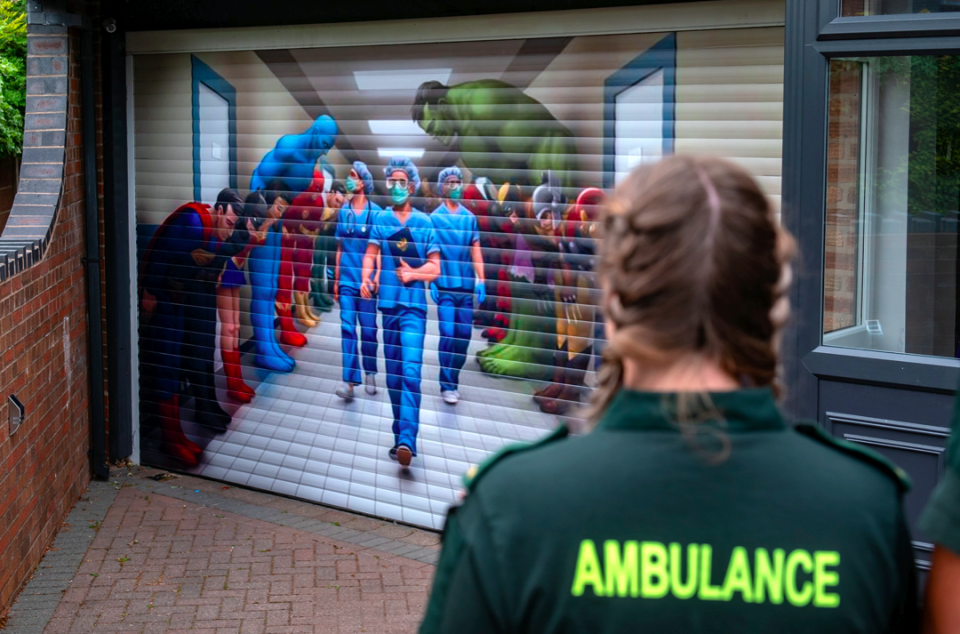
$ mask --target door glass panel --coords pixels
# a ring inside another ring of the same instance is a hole
[[[229,122],[229,101],[204,84],[199,84],[199,123],[200,159],[199,166],[201,182],[201,201],[213,205],[220,191],[230,186],[231,178],[229,157],[230,143]]]
[[[841,17],[848,17],[896,14],[954,12],[960,10],[960,4],[955,0],[841,0]]]
[[[824,266],[823,343],[828,345],[946,357],[958,357],[958,223],[960,215],[960,104],[960,56],[892,56],[834,59],[830,66],[830,78]]]
[[[632,169],[642,163],[659,160],[663,156],[664,90],[664,71],[659,69],[618,94],[615,98],[616,183],[618,183],[629,174]]]

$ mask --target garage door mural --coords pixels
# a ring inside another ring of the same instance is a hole
[[[439,528],[468,468],[509,442],[535,440],[567,418],[575,423],[599,364],[602,340],[594,266],[596,218],[606,192],[633,167],[675,151],[700,151],[731,157],[753,169],[775,200],[779,195],[782,29],[768,28],[705,32],[538,38],[474,42],[138,56],[134,60],[134,89],[142,461],[427,527]]]

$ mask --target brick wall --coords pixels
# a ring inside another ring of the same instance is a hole
[[[50,242],[42,261],[0,283],[0,394],[4,398],[0,408],[0,525],[4,530],[0,534],[0,612],[9,605],[39,560],[89,480],[89,459],[87,453],[90,446],[87,309],[84,270],[81,260],[85,249],[79,65],[79,45],[76,33],[70,33],[67,126],[63,188]],[[6,395],[16,393],[27,409],[27,420],[13,436],[8,435]],[[64,55],[63,48],[51,50],[48,37],[43,55]],[[31,44],[41,36],[30,35],[32,56],[39,48]]]
[[[858,62],[832,61],[830,67],[830,93],[828,131],[827,188],[824,263],[824,334],[856,324],[857,283],[859,190],[858,181],[860,142],[861,67]]]

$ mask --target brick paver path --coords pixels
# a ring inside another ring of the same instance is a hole
[[[286,527],[126,486],[118,494],[77,573],[43,631],[47,634],[74,632],[105,634],[117,632],[216,634],[233,633],[292,633],[415,632],[422,617],[434,567],[430,564]]]

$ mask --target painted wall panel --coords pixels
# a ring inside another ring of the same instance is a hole
[[[535,440],[563,421],[576,426],[600,360],[598,292],[592,271],[597,207],[612,176],[616,148],[637,148],[656,138],[662,152],[698,152],[729,157],[748,167],[778,205],[782,79],[782,28],[635,33],[376,46],[138,55],[135,66],[136,195],[140,274],[141,454],[146,462],[428,527],[439,527],[467,469],[510,442]],[[270,199],[262,205],[233,202],[212,211],[190,206],[195,177],[191,60],[198,60],[236,96],[233,175],[243,198],[254,188]],[[356,160],[370,169],[367,201],[341,209],[333,189],[358,181],[356,202],[365,172],[350,174]],[[448,166],[460,167],[463,207],[451,201],[437,175]],[[383,170],[393,155],[408,155],[418,168],[419,186],[403,189],[412,174]],[[406,284],[394,274],[402,261],[433,281],[435,289],[417,279]],[[663,87],[651,92],[635,88],[652,75]],[[653,94],[661,101],[639,109],[628,104]],[[406,215],[403,190],[418,212]]]

